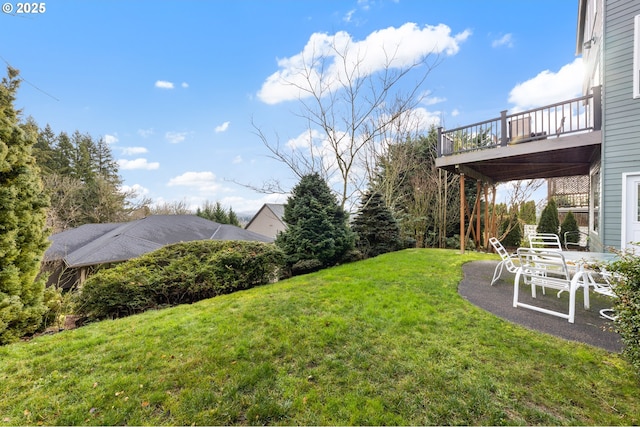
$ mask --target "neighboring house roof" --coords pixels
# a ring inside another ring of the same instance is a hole
[[[231,225],[220,224],[194,215],[154,215],[142,219],[125,223],[88,224],[50,236],[51,244],[44,256],[44,262],[63,260],[68,267],[78,267],[124,261],[131,259],[173,243],[200,240],[241,240],[270,242],[274,239]]]
[[[263,205],[259,211],[254,216],[245,227],[246,230],[253,231],[272,238],[275,238],[278,232],[283,231],[287,228],[283,220],[284,212],[284,205],[267,203]]]

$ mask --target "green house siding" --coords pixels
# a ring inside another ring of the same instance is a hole
[[[605,12],[603,54],[603,135],[601,172],[602,176],[602,201],[600,234],[594,243],[619,248],[621,243],[622,215],[622,174],[626,172],[640,172],[640,99],[633,99],[632,92],[634,16],[640,14],[640,1],[618,0],[604,0]]]

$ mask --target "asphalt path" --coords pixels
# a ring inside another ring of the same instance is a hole
[[[576,308],[575,323],[571,324],[566,319],[527,309],[513,307],[514,275],[504,270],[501,277],[492,287],[490,283],[498,261],[485,261],[468,262],[463,267],[464,277],[458,288],[459,294],[473,304],[497,316],[530,329],[557,336],[565,339],[589,344],[613,352],[622,352],[623,344],[619,335],[614,329],[614,324],[609,320],[602,318],[599,314],[600,309],[612,307],[611,299],[590,292],[590,310],[585,310],[583,306],[583,293],[581,288],[576,295]],[[539,291],[537,300],[531,299],[530,287],[520,284],[520,302],[533,302],[537,305],[543,304],[548,308],[568,312],[568,295],[565,291],[559,299],[555,291],[548,289],[545,296]]]

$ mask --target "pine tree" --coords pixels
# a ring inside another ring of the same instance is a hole
[[[240,227],[240,223],[239,219],[237,215],[232,209],[233,208],[229,207],[228,214],[228,222],[230,225],[234,225]]]
[[[19,86],[18,71],[8,67],[8,77],[3,79],[0,85],[0,231],[0,304],[0,344],[12,342],[27,334],[34,332],[40,325],[42,317],[46,310],[43,303],[44,283],[40,280],[36,281],[40,262],[48,243],[45,228],[47,199],[44,195],[36,162],[32,154],[32,148],[37,139],[37,133],[19,123],[18,114],[13,106],[16,92]]]
[[[547,233],[558,234],[559,226],[560,226],[557,207],[555,202],[553,198],[548,201],[540,216],[540,221],[537,228],[537,233]]]
[[[401,246],[400,233],[400,229],[397,222],[390,211],[386,206],[380,193],[368,191],[363,195],[358,213],[353,222],[352,229],[355,233],[357,237],[356,246],[362,253],[366,257],[374,257],[381,254],[398,250]]]
[[[276,238],[276,243],[285,253],[287,263],[295,273],[309,271],[334,265],[343,260],[345,256],[354,246],[354,236],[347,224],[347,214],[338,203],[327,184],[318,174],[314,173],[303,176],[298,184],[293,190],[285,205],[283,219],[288,228]]]

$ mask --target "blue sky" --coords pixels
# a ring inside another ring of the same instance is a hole
[[[254,123],[271,139],[285,144],[306,132],[307,124],[296,116],[300,106],[290,88],[278,83],[305,50],[319,40],[346,40],[372,52],[386,39],[401,46],[404,55],[413,59],[423,54],[425,45],[442,47],[441,63],[432,70],[420,89],[427,95],[420,109],[426,120],[451,128],[499,116],[500,111],[543,105],[580,95],[582,82],[581,58],[575,56],[578,0],[479,0],[229,1],[180,1],[46,0],[44,14],[17,14],[18,1],[9,1],[14,13],[0,13],[0,60],[20,70],[23,81],[16,103],[25,118],[31,115],[42,128],[48,123],[56,133],[78,131],[109,141],[125,184],[158,203],[182,201],[195,208],[206,200],[218,201],[238,212],[255,212],[264,202],[286,202],[286,196],[261,194],[237,183],[259,186],[273,178],[291,189],[298,180],[287,168],[269,157],[269,152],[255,133]]]

